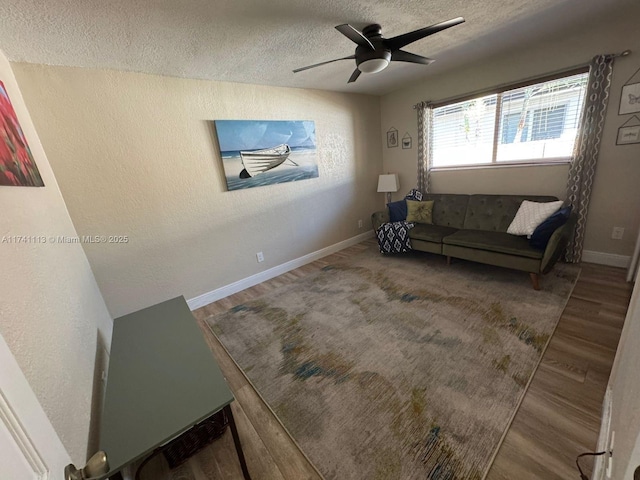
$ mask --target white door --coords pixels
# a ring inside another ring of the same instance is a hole
[[[70,463],[70,458],[8,347],[0,334],[0,480],[64,480],[64,466]]]

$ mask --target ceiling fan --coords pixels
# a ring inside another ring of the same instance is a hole
[[[398,61],[428,65],[435,60],[401,50],[405,46],[423,38],[464,22],[464,18],[458,17],[453,19],[387,39],[382,36],[382,27],[378,24],[369,25],[360,31],[348,24],[339,25],[334,28],[358,45],[354,55],[327,61],[293,70],[295,73],[337,61],[355,59],[356,63],[356,68],[347,83],[355,82],[361,73],[375,73],[381,71],[387,67],[390,61]]]

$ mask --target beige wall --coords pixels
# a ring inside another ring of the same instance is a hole
[[[390,127],[398,128],[400,138],[407,132],[414,138],[414,148],[409,150],[383,148],[383,167],[385,171],[399,172],[402,193],[416,184],[417,140],[416,112],[411,106],[423,100],[436,101],[470,93],[503,84],[543,75],[587,63],[594,55],[631,49],[635,52],[631,56],[616,60],[610,99],[587,227],[585,249],[621,255],[631,255],[640,224],[640,145],[615,146],[617,130],[631,115],[617,116],[621,87],[640,65],[640,36],[637,29],[637,19],[640,14],[640,1],[624,10],[612,11],[609,16],[600,18],[597,23],[586,25],[578,31],[565,31],[561,36],[508,55],[502,55],[425,81],[384,96],[381,100],[382,122],[382,137]],[[432,183],[434,192],[475,193],[516,193],[549,194],[564,198],[568,166],[557,166],[485,168],[460,171],[441,171],[433,173]],[[624,240],[611,240],[613,226],[625,227]]]
[[[14,243],[0,243],[0,266],[2,264],[0,314],[0,331],[42,406],[74,462],[84,464],[89,432],[98,332],[102,343],[109,345],[112,322],[81,246],[77,244],[53,244],[47,239],[51,236],[64,236],[75,237],[76,233],[53,173],[21,95],[9,62],[0,52],[0,80],[4,83],[44,181],[45,188],[0,186],[0,204],[2,208],[0,219],[0,235],[4,237],[18,236],[44,236],[48,242],[36,244]]]
[[[113,71],[17,64],[13,66],[59,182],[65,201],[80,235],[129,235],[130,243],[115,245],[83,245],[111,314],[118,316],[181,294],[189,299],[367,231],[374,204],[382,199],[375,191],[381,167],[380,121],[379,98],[368,96],[185,79]],[[258,119],[315,120],[320,178],[230,192],[227,190],[211,119]],[[255,253],[263,251],[265,262],[257,264]],[[365,221],[362,230],[357,227],[358,219]]]

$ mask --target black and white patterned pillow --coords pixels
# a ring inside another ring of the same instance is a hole
[[[410,200],[418,201],[422,201],[423,197],[423,193],[416,189],[412,189],[405,197],[405,199]]]
[[[414,223],[403,221],[398,222],[383,223],[376,232],[381,253],[403,253],[412,250],[409,235],[409,230],[415,226]]]

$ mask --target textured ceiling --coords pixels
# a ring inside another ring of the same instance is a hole
[[[0,47],[12,61],[83,67],[107,68],[192,78],[375,94],[383,94],[400,88],[407,83],[548,37],[590,22],[607,10],[635,4],[637,0],[315,0],[20,0],[0,0]],[[361,76],[355,84],[345,83],[356,66],[352,59],[294,74],[294,68],[353,54],[355,45],[333,28],[347,22],[360,29],[370,23],[380,23],[387,38],[458,16],[466,17],[465,23],[409,45],[405,50],[437,59],[430,67],[394,62],[382,73]]]

